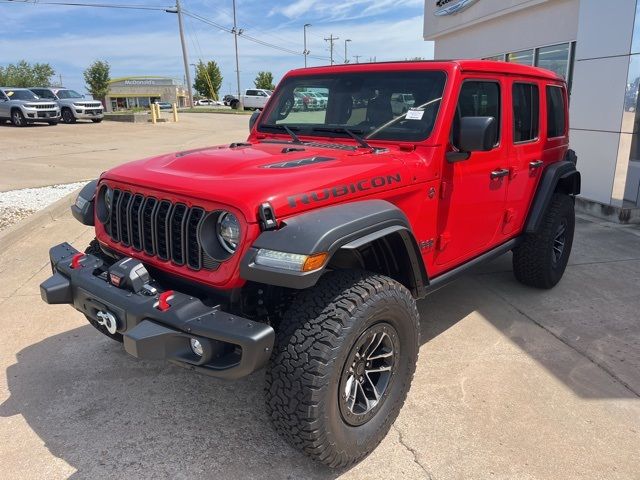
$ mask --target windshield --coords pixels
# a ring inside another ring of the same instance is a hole
[[[384,72],[349,72],[324,75],[290,77],[283,81],[268,113],[258,127],[258,131],[272,133],[282,129],[284,124],[299,135],[348,136],[345,127],[367,139],[411,141],[422,141],[430,135],[435,123],[446,79],[445,73],[441,71],[388,71]],[[319,103],[319,97],[327,100]]]
[[[11,100],[37,100],[40,98],[29,90],[5,90],[4,92],[7,97]]]
[[[55,94],[57,95],[59,99],[60,99],[81,98],[83,98],[83,95],[73,90],[60,90]]]

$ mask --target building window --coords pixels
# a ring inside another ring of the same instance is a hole
[[[544,68],[552,71],[566,79],[569,79],[569,72],[571,49],[571,43],[565,43],[556,45],[539,48],[537,52],[536,66]]]
[[[514,143],[534,140],[538,137],[539,127],[539,90],[538,85],[521,83],[515,83],[513,87],[513,139]]]
[[[564,136],[566,131],[565,107],[563,89],[555,86],[547,86],[546,89],[547,123],[547,138],[554,138]]]
[[[534,65],[534,58],[535,56],[533,48],[528,50],[525,50],[517,52],[508,53],[506,56],[507,62],[517,63],[525,65],[530,65],[530,66]]]

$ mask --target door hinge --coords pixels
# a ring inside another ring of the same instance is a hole
[[[513,219],[515,214],[514,209],[508,208],[510,209],[506,209],[504,213],[504,222],[505,224],[510,223]]]
[[[445,232],[438,237],[437,247],[440,251],[444,250],[449,243],[450,243],[451,237],[449,233]]]

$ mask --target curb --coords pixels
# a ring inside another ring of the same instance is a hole
[[[22,220],[0,233],[0,253],[4,252],[9,246],[18,242],[38,228],[45,222],[55,221],[64,215],[70,214],[69,208],[74,202],[77,195],[81,189],[77,189],[59,200],[53,203]]]

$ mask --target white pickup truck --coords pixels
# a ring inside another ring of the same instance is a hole
[[[272,93],[272,90],[260,89],[247,89],[244,95],[241,96],[242,103],[245,109],[260,110],[264,108]],[[230,106],[234,109],[239,108],[239,101],[235,99],[230,102]]]

